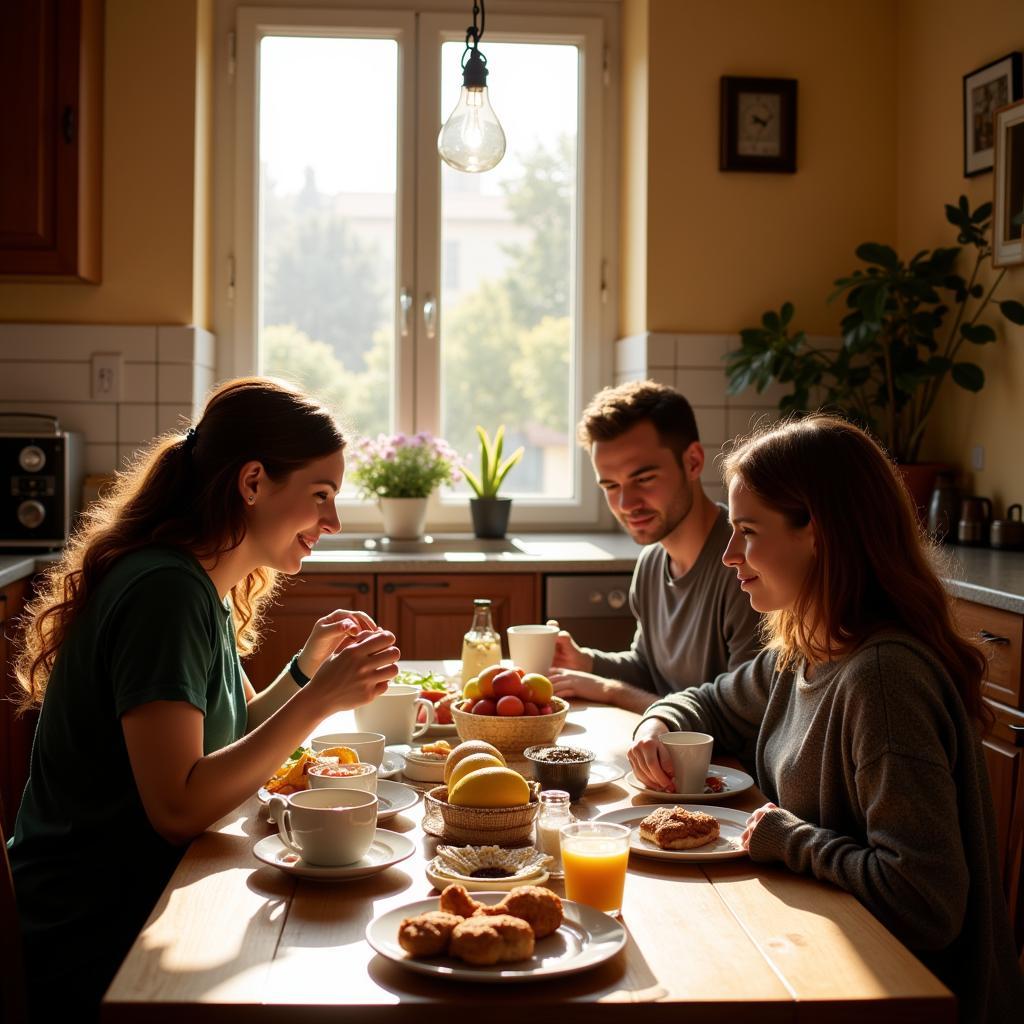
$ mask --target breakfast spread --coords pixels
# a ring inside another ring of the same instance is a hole
[[[398,940],[401,947],[413,957],[427,957],[447,954],[475,965],[488,965],[525,960],[532,956],[536,941],[555,932],[563,921],[562,902],[556,894],[538,886],[518,886],[495,905],[483,904],[473,899],[462,885],[449,885],[441,892],[440,909],[403,919],[399,925]]]
[[[489,666],[465,682],[462,693],[463,701],[458,707],[460,711],[477,715],[510,717],[550,715],[556,710],[552,703],[553,687],[549,679],[539,673],[529,673],[515,666],[507,667],[499,664]]]
[[[692,812],[678,806],[670,808],[662,807],[658,808],[639,823],[640,838],[656,844],[660,849],[675,850],[688,849],[705,845],[717,839],[720,833],[719,821],[711,815],[697,811]]]

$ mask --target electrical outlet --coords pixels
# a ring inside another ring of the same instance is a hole
[[[91,363],[92,396],[93,400],[116,401],[121,401],[122,379],[123,375],[122,358],[121,353],[93,353]]]
[[[985,467],[985,453],[984,446],[977,445],[972,448],[971,455],[971,463],[973,471],[982,471]]]

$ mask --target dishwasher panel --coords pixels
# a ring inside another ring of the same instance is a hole
[[[568,630],[579,645],[614,652],[629,649],[635,630],[635,621],[629,607],[628,599],[631,574],[590,575],[547,575],[544,579],[544,618],[556,619],[562,628]]]

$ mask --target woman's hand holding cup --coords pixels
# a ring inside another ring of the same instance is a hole
[[[643,721],[636,732],[634,742],[627,752],[627,756],[637,780],[648,788],[661,791],[673,791],[673,771],[671,759],[667,750],[658,737],[670,731],[667,724],[659,719],[652,718]]]

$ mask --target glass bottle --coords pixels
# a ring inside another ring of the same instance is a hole
[[[464,636],[462,650],[462,679],[464,684],[478,675],[486,667],[500,663],[502,654],[500,637],[493,625],[491,614],[491,601],[487,599],[475,599],[473,621],[470,629]]]
[[[537,822],[537,845],[539,850],[553,858],[553,863],[547,868],[553,878],[560,878],[564,876],[560,845],[560,829],[565,825],[572,823],[575,819],[570,810],[570,796],[568,792],[560,790],[546,790],[539,794],[540,810]]]

